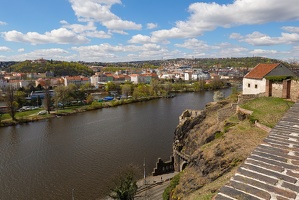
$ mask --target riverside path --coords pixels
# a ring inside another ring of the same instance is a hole
[[[296,102],[270,132],[269,136],[257,147],[240,167],[236,173],[231,179],[228,184],[222,187],[214,199],[219,200],[244,199],[257,200],[263,199],[270,200],[285,200],[290,199],[299,200],[299,102]]]

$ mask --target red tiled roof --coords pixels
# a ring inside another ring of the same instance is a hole
[[[272,64],[259,64],[253,68],[250,72],[245,75],[244,78],[261,79],[263,78],[270,72],[278,66],[281,64],[279,63],[276,63]]]

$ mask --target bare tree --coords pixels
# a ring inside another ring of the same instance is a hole
[[[15,116],[18,108],[18,104],[16,100],[14,95],[14,91],[12,87],[10,86],[8,86],[6,90],[6,95],[5,99],[6,105],[8,109],[8,112],[12,119],[15,120],[16,120]]]

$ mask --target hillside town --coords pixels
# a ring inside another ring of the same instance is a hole
[[[44,87],[46,83],[50,83],[50,86],[55,87],[59,85],[67,86],[71,84],[80,85],[89,84],[96,89],[104,86],[108,82],[112,82],[121,84],[127,82],[131,82],[135,84],[143,83],[147,84],[151,82],[152,79],[156,79],[176,81],[180,80],[183,81],[194,81],[203,80],[207,81],[215,79],[221,79],[225,80],[234,79],[240,79],[248,72],[248,68],[240,68],[226,67],[224,68],[220,65],[215,65],[207,67],[198,67],[186,62],[179,62],[181,63],[169,64],[153,68],[132,68],[128,69],[125,67],[121,70],[114,72],[109,72],[102,70],[106,67],[100,66],[87,66],[94,71],[93,75],[88,77],[83,75],[71,76],[63,76],[59,77],[53,72],[49,71],[42,73],[36,73],[32,72],[28,73],[14,72],[1,71],[0,78],[0,88],[12,87],[16,89],[32,86],[36,87],[39,85]],[[31,61],[33,63],[39,63],[46,62],[46,60],[40,59]]]

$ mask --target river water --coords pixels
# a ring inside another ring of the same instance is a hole
[[[155,100],[82,113],[13,127],[0,128],[0,199],[7,200],[24,199],[71,199],[73,195],[77,199],[95,199],[104,195],[112,176],[125,166],[132,164],[140,167],[142,172],[144,159],[146,160],[146,173],[150,175],[158,158],[169,160],[172,150],[173,134],[178,122],[179,115],[186,109],[203,109],[206,104],[213,100],[213,91],[179,94],[175,98]],[[225,96],[230,95],[231,89],[224,89]]]

